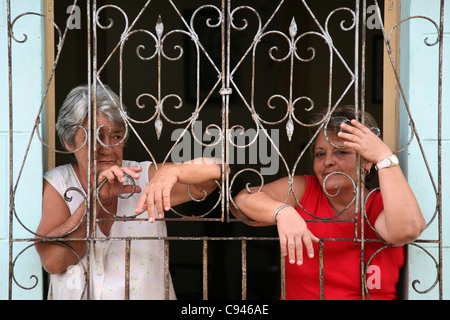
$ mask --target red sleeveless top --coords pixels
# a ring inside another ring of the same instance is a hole
[[[323,266],[324,282],[324,299],[338,300],[342,299],[349,300],[361,300],[361,242],[353,242],[355,230],[354,222],[307,222],[309,230],[317,237],[324,239],[348,239],[343,241],[324,240]],[[364,242],[364,256],[365,266],[371,258],[367,273],[366,283],[369,290],[369,296],[370,300],[381,299],[397,299],[397,287],[399,276],[399,272],[404,263],[405,256],[404,247],[388,247],[375,254],[377,250],[387,245],[382,242]],[[313,300],[320,298],[319,267],[319,251],[318,244],[314,243],[314,258],[308,258],[304,251],[303,265],[299,266],[290,264],[286,258],[286,298],[298,300],[303,299]],[[309,213],[319,217],[331,217],[335,216],[316,176],[306,176],[306,189],[300,203]],[[382,198],[380,192],[374,192],[366,204],[366,211],[370,224],[374,227],[375,222],[383,207]],[[379,239],[376,234],[365,221],[364,239]],[[305,212],[300,206],[296,208],[303,219],[320,221]],[[358,222],[357,234],[360,239],[360,226]]]

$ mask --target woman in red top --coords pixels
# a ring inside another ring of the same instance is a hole
[[[398,161],[390,149],[373,131],[377,124],[367,112],[364,116],[364,125],[354,119],[355,107],[337,107],[330,116],[326,111],[315,116],[317,125],[324,124],[311,148],[313,155],[315,176],[295,175],[291,180],[287,177],[265,185],[260,192],[249,193],[245,188],[233,199],[238,208],[231,208],[232,213],[239,218],[251,218],[245,223],[255,226],[277,225],[282,255],[286,255],[286,299],[320,299],[320,291],[318,246],[319,238],[323,240],[323,299],[361,299],[361,242],[353,240],[355,236],[354,220],[356,209],[355,189],[358,155],[362,156],[364,169],[367,175],[377,169],[380,191],[373,191],[365,186],[364,191],[366,218],[364,222],[364,262],[369,264],[366,271],[368,292],[371,299],[396,299],[397,293],[396,288],[400,270],[404,262],[404,251],[402,245],[414,241],[425,228],[425,222],[416,199],[399,166]],[[359,224],[356,236],[361,239]],[[358,213],[358,225],[362,219]],[[252,191],[260,189],[256,186]],[[386,243],[394,245],[386,247]]]

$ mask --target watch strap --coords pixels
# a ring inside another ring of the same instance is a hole
[[[381,169],[390,167],[395,166],[399,164],[398,157],[397,159],[396,155],[392,155],[388,157],[376,164],[376,169],[379,170]]]

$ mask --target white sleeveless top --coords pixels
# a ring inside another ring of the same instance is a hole
[[[126,242],[122,240],[108,240],[103,234],[97,226],[96,237],[105,237],[103,241],[91,242],[90,255],[90,299],[98,300],[117,299],[125,299],[125,264]],[[163,240],[137,240],[131,240],[130,270],[129,285],[130,290],[129,295],[130,299],[164,299],[164,245]],[[86,253],[78,264],[70,266],[64,273],[51,275],[48,299],[87,299],[87,293],[85,277],[87,262]],[[119,237],[165,237],[167,234],[165,222],[161,221],[151,223],[147,221],[115,221],[110,230],[110,238]],[[75,187],[84,192],[71,164],[68,164],[52,169],[43,176],[64,198],[64,194],[68,188]],[[127,199],[119,198],[118,203],[117,216],[133,216],[140,194],[138,193]],[[143,191],[148,183],[148,177],[147,173],[151,162],[137,162],[124,160],[121,166],[141,166],[142,170],[136,183]],[[73,198],[67,204],[72,214],[84,200],[83,196],[77,191],[68,191],[67,196]],[[169,299],[176,299],[175,295],[170,275],[169,278]],[[137,217],[146,219],[149,215],[145,212]]]

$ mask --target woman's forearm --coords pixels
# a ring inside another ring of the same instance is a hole
[[[149,182],[143,191],[135,208],[135,213],[139,214],[144,211],[148,211],[149,222],[154,222],[156,218],[163,218],[164,212],[170,210],[171,207],[178,205],[196,198],[200,199],[211,193],[217,186],[217,180],[222,180],[222,165],[218,159],[200,158],[188,162],[179,164],[167,163],[163,165],[153,166],[149,166],[148,176]]]
[[[286,203],[282,202],[279,197],[269,194],[263,191],[250,194],[247,190],[243,190],[234,198],[235,202],[241,211],[247,216],[254,221],[245,223],[254,226],[264,226],[276,224],[278,232],[280,244],[280,249],[283,256],[288,256],[290,264],[297,263],[297,265],[303,265],[303,252],[305,247],[307,256],[311,258],[314,257],[314,253],[313,242],[317,242],[320,240],[312,234],[308,229],[306,223],[298,213],[294,207],[295,203],[291,196]],[[236,213],[239,209],[233,208],[231,212]],[[239,212],[235,215],[238,217],[243,214]]]
[[[66,271],[69,266],[77,263],[85,253],[86,249],[86,241],[80,240],[74,240],[70,241],[70,239],[82,239],[86,237],[86,217],[82,222],[85,210],[84,202],[65,222],[49,231],[44,234],[40,234],[41,229],[38,229],[36,239],[50,239],[65,238],[64,244],[57,243],[56,241],[43,241],[37,244],[36,248],[41,258],[44,269],[48,272],[54,274],[60,273]]]
[[[253,226],[263,226],[274,225],[273,214],[280,206],[284,205],[284,203],[275,199],[265,192],[261,191],[253,193],[249,193],[245,188],[234,199],[234,200],[238,208],[231,206],[230,208],[233,214],[238,218],[248,218],[252,221],[244,222]],[[251,191],[257,190],[256,188]]]
[[[418,237],[424,229],[426,224],[416,198],[401,170],[399,166],[382,169],[378,171],[381,194],[383,199],[385,224],[387,235],[391,243],[393,242],[399,244],[411,242],[418,238]]]
[[[185,163],[177,164],[166,164],[163,169],[166,165],[168,170],[175,170],[175,173],[178,178],[178,182],[184,184],[189,184],[193,185],[202,184],[206,182],[210,183],[214,180],[222,180],[222,164],[219,159],[211,158],[198,158]]]
[[[292,208],[296,208],[296,201],[289,187],[289,178],[285,177],[270,183],[263,186],[262,190],[258,191],[259,187],[250,187],[251,193],[244,189],[234,198],[235,203],[243,213],[249,218],[257,222],[257,225],[262,226],[275,224],[274,218],[274,214],[277,209],[286,204],[292,206]],[[299,200],[302,196],[304,191],[304,176],[295,176],[293,182],[294,190],[296,190],[296,195]],[[231,205],[232,213],[241,214],[238,209],[232,207]]]

